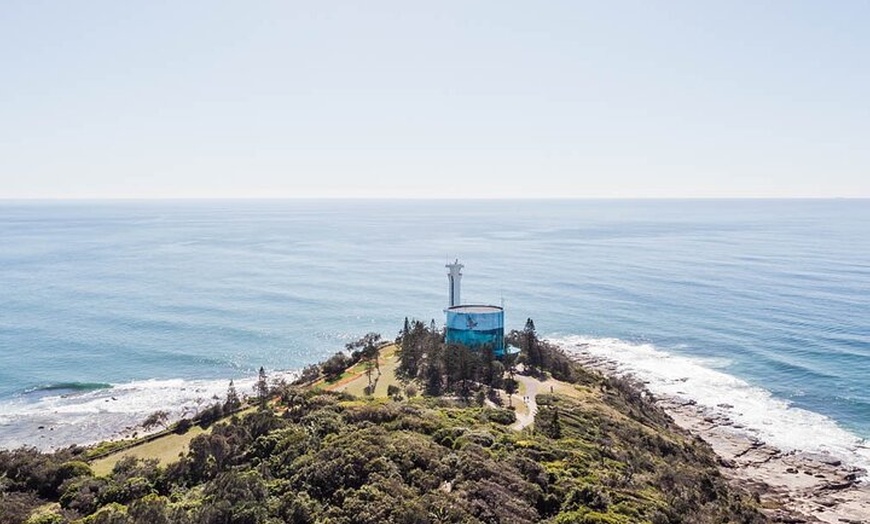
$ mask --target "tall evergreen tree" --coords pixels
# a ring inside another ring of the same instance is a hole
[[[402,339],[399,350],[398,357],[399,361],[396,371],[398,376],[405,380],[412,380],[419,377],[421,370],[421,366],[426,353],[431,346],[429,334],[424,323],[418,320],[413,320],[407,329],[407,333]]]
[[[524,349],[526,350],[527,362],[533,372],[539,370],[543,367],[542,357],[533,319],[528,318],[523,331],[523,339]]]
[[[229,413],[238,409],[241,405],[241,401],[234,384],[233,380],[231,380],[228,387],[226,398],[224,405],[224,412]]]
[[[428,396],[440,396],[443,391],[443,367],[445,360],[444,356],[447,350],[439,344],[429,348],[422,366],[421,372],[424,385],[424,394]]]
[[[265,370],[261,365],[259,372],[258,379],[255,388],[257,394],[259,406],[265,409],[268,398],[269,390],[267,376]]]

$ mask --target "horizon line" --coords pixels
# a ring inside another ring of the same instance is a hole
[[[463,197],[425,196],[352,196],[330,195],[328,196],[157,196],[85,196],[63,197],[54,196],[26,197],[14,197],[0,196],[0,202],[45,202],[126,201],[285,201],[354,200],[365,201],[384,200],[399,201],[403,200],[426,201],[536,201],[545,200],[549,201],[618,200],[868,200],[870,196],[700,196],[498,196],[494,197],[480,196]]]

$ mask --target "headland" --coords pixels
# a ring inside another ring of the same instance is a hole
[[[833,524],[856,524],[870,521],[870,485],[867,481],[867,471],[848,464],[842,459],[830,454],[806,452],[799,450],[782,450],[759,439],[718,410],[698,404],[695,400],[666,395],[656,395],[655,403],[671,416],[676,424],[707,442],[718,456],[721,470],[735,484],[757,494],[768,514],[777,522],[821,522]],[[575,349],[570,353],[572,358],[583,366],[611,377],[626,377],[625,372],[613,361]],[[721,407],[728,408],[727,399],[722,399]],[[637,382],[636,387],[643,388],[643,384]]]

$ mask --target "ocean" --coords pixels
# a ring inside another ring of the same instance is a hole
[[[782,448],[832,452],[861,467],[870,467],[870,229],[870,200],[524,200],[407,201],[381,200],[379,200],[0,202],[0,447],[34,446],[44,449],[110,438],[161,408],[178,418],[225,394],[229,380],[250,394],[257,368],[263,365],[272,377],[285,377],[342,349],[344,344],[372,330],[394,338],[406,316],[442,324],[448,294],[445,262],[458,257],[465,266],[462,287],[463,302],[505,305],[507,327],[519,329],[532,317],[539,333],[573,351],[578,349],[611,359],[646,382],[651,391],[680,395],[721,410],[763,439]]]

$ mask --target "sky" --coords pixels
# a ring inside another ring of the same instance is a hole
[[[394,198],[525,198],[870,197],[870,1],[560,1],[530,2],[469,0],[428,2],[386,1],[151,1],[147,2],[6,0],[0,3],[0,198],[248,198],[371,197]]]

